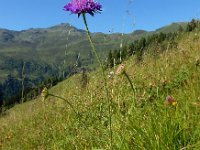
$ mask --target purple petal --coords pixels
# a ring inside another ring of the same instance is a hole
[[[64,10],[66,11],[70,11],[71,13],[78,14],[79,17],[80,15],[80,14],[84,13],[88,13],[93,16],[94,16],[94,13],[102,11],[101,9],[102,7],[98,2],[94,2],[94,0],[72,0],[72,1],[64,6]]]

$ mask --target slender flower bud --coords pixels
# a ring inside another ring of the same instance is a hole
[[[49,95],[48,90],[46,87],[44,87],[41,93],[42,100],[44,101],[48,96]]]
[[[125,65],[124,64],[120,64],[116,70],[115,74],[117,75],[121,75],[121,74],[125,73]]]

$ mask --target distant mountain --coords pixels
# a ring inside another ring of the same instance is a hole
[[[180,27],[181,27],[185,28],[187,24],[186,22],[176,22],[178,23],[173,23],[169,25],[159,28],[160,29],[155,30],[155,32],[161,32],[166,33],[178,31]]]
[[[7,74],[13,74],[13,70],[11,66],[9,66],[8,60],[15,64],[19,63],[20,61],[25,62],[29,62],[33,63],[50,65],[59,70],[65,70],[67,67],[75,65],[77,62],[77,58],[79,58],[79,64],[84,67],[95,68],[97,64],[93,54],[91,52],[91,47],[89,42],[85,31],[76,28],[66,23],[61,23],[61,24],[47,28],[32,28],[27,30],[17,31],[10,30],[6,29],[0,29],[0,67],[0,72],[2,72],[0,76],[0,81],[6,78]],[[119,49],[122,40],[124,45],[131,42],[143,36],[147,36],[154,33],[161,32],[172,32],[177,31],[180,25],[185,25],[185,23],[174,23],[172,24],[161,28],[153,32],[148,32],[144,30],[137,30],[132,33],[128,34],[115,33],[111,34],[97,33],[92,33],[93,40],[98,52],[102,58],[106,57],[109,50]],[[7,62],[7,69],[5,66],[5,62]],[[1,68],[4,68],[3,71]]]
[[[142,30],[136,30],[131,34],[134,36],[141,35],[142,33],[142,35],[146,33],[148,33],[148,31]]]
[[[49,63],[60,63],[60,61],[66,57],[66,59],[71,59],[72,55],[76,55],[81,53],[81,57],[85,58],[90,52],[90,46],[86,34],[85,30],[80,30],[68,24],[62,24],[44,29],[31,29],[20,31],[12,31],[4,29],[0,29],[0,55],[5,56],[12,57],[16,59],[31,60],[40,60]],[[102,52],[108,49],[117,48],[118,43],[121,39],[120,34],[114,35],[108,35],[100,33],[93,33],[92,35],[94,39],[95,44],[97,45],[97,49]]]

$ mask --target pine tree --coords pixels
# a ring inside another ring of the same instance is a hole
[[[118,64],[120,63],[120,51],[118,50],[114,50],[113,55],[113,59],[115,59],[115,63]]]
[[[107,66],[111,68],[114,66],[114,63],[112,51],[109,51],[107,62],[108,63]]]
[[[121,56],[122,60],[126,59],[128,53],[127,50],[127,46],[124,46],[122,49]]]
[[[195,19],[191,19],[193,20],[187,24],[186,31],[189,32],[193,31],[197,26],[197,23]]]

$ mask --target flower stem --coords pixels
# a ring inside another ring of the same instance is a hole
[[[52,94],[47,94],[50,96],[52,96],[63,100],[63,101],[67,102],[67,103],[72,109],[77,116],[78,114],[75,109],[74,107],[69,101],[62,97]]]
[[[84,22],[86,29],[87,35],[92,48],[93,52],[95,55],[102,70],[102,73],[105,74],[104,71],[103,65],[99,56],[100,55],[98,55],[93,42],[91,36],[90,32],[89,31],[88,25],[87,24],[86,15],[84,14],[82,14]]]
[[[132,89],[134,96],[134,100],[133,102],[134,108],[136,104],[135,103],[136,91],[135,87],[132,82],[129,76],[126,72],[125,70],[123,73],[128,80],[130,85],[131,85],[131,89]]]
[[[124,74],[128,80],[130,84],[134,94],[135,96],[135,89],[129,76],[125,71]]]
[[[83,18],[86,29],[87,35],[92,48],[92,50],[96,57],[101,68],[104,81],[104,83],[106,94],[107,99],[109,106],[109,123],[110,139],[110,147],[112,150],[112,118],[111,114],[112,116],[111,112],[112,102],[110,98],[109,99],[109,94],[108,90],[107,81],[103,65],[101,60],[99,56],[100,55],[98,55],[93,42],[91,36],[91,34],[90,34],[87,22],[85,13],[82,13]]]

